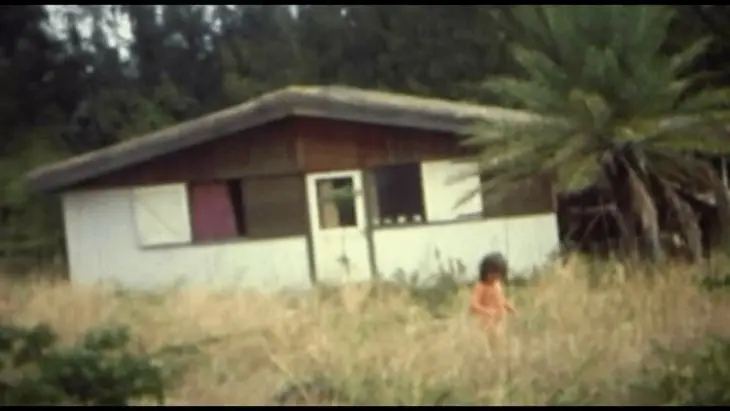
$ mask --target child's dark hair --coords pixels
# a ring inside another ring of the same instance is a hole
[[[483,257],[479,265],[479,280],[483,282],[486,281],[489,274],[499,274],[502,278],[503,282],[507,280],[507,276],[508,266],[507,261],[501,253],[497,252],[492,252]]]

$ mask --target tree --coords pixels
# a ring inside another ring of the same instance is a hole
[[[79,61],[66,54],[62,43],[49,34],[45,28],[48,22],[48,14],[43,6],[32,5],[28,6],[0,6],[0,87],[3,91],[0,101],[0,123],[3,131],[0,140],[0,237],[1,259],[23,248],[29,240],[53,240],[55,228],[59,227],[57,213],[53,213],[54,203],[32,195],[23,183],[22,173],[29,168],[56,158],[60,151],[61,124],[68,112],[72,110],[79,94],[75,87],[82,76]]]
[[[560,188],[572,189],[603,181],[613,195],[620,217],[624,241],[633,251],[637,249],[636,231],[645,251],[655,258],[662,258],[659,241],[658,207],[668,207],[679,220],[683,237],[696,259],[701,251],[700,235],[697,220],[682,195],[682,187],[713,188],[725,224],[729,217],[727,191],[711,167],[687,152],[695,150],[728,150],[730,141],[722,128],[730,117],[729,103],[730,89],[703,90],[695,87],[698,77],[686,74],[686,70],[705,50],[709,40],[701,39],[671,55],[661,51],[674,15],[672,8],[660,6],[607,6],[518,6],[512,14],[515,43],[511,51],[522,72],[518,76],[496,78],[485,84],[486,89],[496,95],[503,104],[525,110],[525,116],[489,122],[480,127],[464,144],[479,147],[481,170],[488,177],[482,187],[492,198],[517,186],[526,178],[537,173],[555,173]]]
[[[730,6],[724,5],[681,5],[673,7],[678,9],[674,32],[670,39],[679,42],[705,35],[711,37],[712,41],[707,51],[698,62],[702,67],[703,71],[708,72],[706,82],[711,86],[719,84],[730,85],[730,72],[727,67],[727,57],[730,52]]]

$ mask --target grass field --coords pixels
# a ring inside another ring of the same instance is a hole
[[[178,404],[272,404],[287,390],[299,400],[280,398],[290,402],[357,404],[650,404],[723,401],[717,393],[730,385],[730,343],[707,351],[709,336],[730,337],[730,293],[698,286],[699,277],[710,269],[675,266],[650,273],[626,270],[622,265],[604,264],[599,268],[574,259],[563,266],[548,269],[528,285],[508,288],[518,312],[509,322],[506,336],[501,340],[486,337],[467,314],[468,289],[461,289],[425,294],[398,287],[379,288],[349,287],[299,297],[185,289],[157,296],[128,294],[102,289],[40,282],[20,285],[7,283],[2,287],[0,315],[19,324],[51,323],[65,339],[71,341],[89,328],[103,324],[129,324],[141,346],[149,350],[169,344],[194,344],[202,347],[203,355],[197,356],[167,401]],[[711,365],[724,362],[724,371]],[[667,348],[668,353],[658,352],[656,346]]]

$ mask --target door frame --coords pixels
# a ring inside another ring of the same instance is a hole
[[[317,181],[324,179],[330,179],[344,177],[352,179],[355,193],[354,205],[355,209],[355,226],[346,228],[358,231],[365,241],[367,257],[367,263],[365,267],[369,272],[370,281],[379,278],[376,272],[372,228],[370,220],[370,210],[368,206],[368,192],[366,188],[367,176],[363,169],[348,169],[346,170],[328,171],[305,173],[304,179],[309,230],[308,235],[310,246],[310,266],[312,283],[316,283],[320,278],[317,265],[317,234],[323,231],[320,227],[321,222],[320,218],[319,199],[317,189]]]

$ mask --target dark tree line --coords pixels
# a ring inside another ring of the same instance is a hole
[[[122,5],[54,6],[30,5],[0,7],[0,191],[0,254],[8,244],[54,236],[60,230],[54,200],[36,198],[27,192],[20,178],[30,166],[99,148],[149,131],[234,104],[270,90],[292,84],[341,84],[431,96],[495,103],[495,97],[479,85],[493,76],[510,74],[519,69],[509,52],[510,45],[523,39],[510,29],[512,6],[296,6],[162,6]],[[730,8],[726,6],[677,6],[678,12],[669,41],[664,45],[668,52],[683,47],[702,36],[712,36],[713,44],[693,70],[706,74],[708,84],[730,83],[724,64],[730,54]],[[131,36],[124,36],[124,26],[128,26]]]

